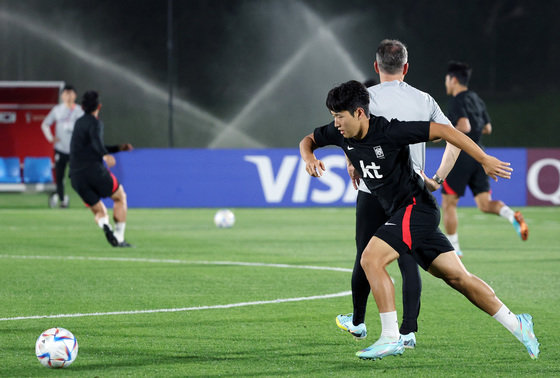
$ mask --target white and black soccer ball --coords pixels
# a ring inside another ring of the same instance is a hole
[[[51,328],[41,333],[36,342],[36,355],[39,361],[43,366],[51,368],[63,368],[67,367],[74,362],[78,354],[78,343],[76,337],[69,331],[63,328]]]
[[[233,212],[231,210],[227,209],[221,209],[216,212],[216,213],[214,217],[214,221],[215,225],[219,228],[230,228],[234,225],[235,221],[235,216]]]

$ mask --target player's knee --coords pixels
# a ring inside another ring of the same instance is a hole
[[[457,204],[458,201],[453,198],[444,198],[442,201],[442,207],[444,211],[452,210],[452,209],[456,208]]]
[[[360,261],[360,264],[364,270],[365,270],[369,269],[378,265],[374,251],[370,248],[366,248],[362,254]]]
[[[477,205],[480,211],[486,213],[490,212],[490,209],[489,202],[481,202],[483,201],[479,202],[478,201]]]
[[[470,277],[470,273],[462,271],[451,271],[453,272],[449,272],[443,277],[442,277],[446,283],[452,287],[460,291],[465,287],[467,282]]]
[[[127,196],[123,186],[120,186],[117,192],[115,192],[112,198],[114,201],[119,202],[126,202]]]
[[[376,250],[373,248],[366,247],[361,257],[360,263],[364,271],[368,269],[383,269],[387,266],[390,261],[388,261],[388,257],[386,256],[378,250]]]

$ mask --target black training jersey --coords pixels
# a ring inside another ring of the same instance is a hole
[[[118,146],[105,146],[103,143],[103,132],[104,126],[102,122],[91,114],[86,114],[75,122],[74,129],[70,144],[70,175],[90,168],[96,166],[103,164],[103,156],[109,153],[118,151]]]
[[[456,126],[459,119],[464,117],[468,118],[471,126],[471,131],[467,134],[471,139],[477,143],[479,143],[484,126],[488,123],[490,123],[490,118],[487,112],[485,103],[475,92],[468,90],[460,93],[450,100],[448,108],[448,117],[452,123],[452,124]]]
[[[365,137],[361,140],[356,140],[352,138],[344,138],[332,122],[325,126],[316,128],[313,133],[316,144],[320,147],[328,145],[336,145],[342,148],[354,167],[361,172],[362,179],[368,188],[379,201],[387,215],[391,216],[400,208],[413,202],[413,196],[418,200],[429,201],[437,208],[435,200],[426,188],[420,176],[414,172],[410,158],[409,144],[429,141],[429,122],[404,122],[394,119],[389,122],[385,118],[371,116],[369,123],[369,129]]]

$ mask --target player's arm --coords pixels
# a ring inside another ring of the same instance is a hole
[[[55,120],[54,111],[54,107],[48,114],[43,121],[41,125],[42,132],[49,143],[53,143],[55,140],[54,136],[52,134],[51,129],[50,127]]]
[[[482,131],[482,134],[488,135],[492,133],[492,127],[491,123],[486,123]]]
[[[470,132],[471,131],[471,127],[469,119],[466,117],[463,117],[459,118],[456,125],[456,129],[466,134]]]
[[[103,159],[109,168],[114,167],[112,166],[116,165],[116,160],[113,155],[107,154],[103,156]]]
[[[101,122],[96,122],[92,126],[88,128],[89,137],[91,142],[91,146],[98,156],[102,157],[105,161],[105,156],[109,154],[109,151],[106,149],[102,139],[102,127]],[[108,164],[110,163],[106,161]]]
[[[497,181],[497,177],[510,178],[512,169],[507,162],[503,162],[496,158],[485,153],[474,141],[464,134],[451,126],[432,122],[431,121],[429,131],[429,140],[442,138],[463,150],[471,156],[482,165],[487,175]]]
[[[462,150],[448,142],[447,141],[440,165],[432,178],[429,178],[423,173],[424,180],[427,186],[430,191],[434,191],[438,190],[443,182],[449,174],[453,167],[461,151]]]
[[[361,176],[357,170],[355,168],[345,153],[345,157],[347,166],[347,171],[351,179],[354,189],[357,190],[360,183]]]
[[[324,163],[316,158],[314,152],[318,147],[315,141],[313,132],[302,139],[299,144],[300,154],[302,158],[306,164],[306,171],[312,176],[316,177],[320,177],[325,170]]]
[[[126,144],[112,145],[108,146],[108,145],[105,146],[106,150],[110,153],[114,153],[124,151],[129,151],[133,150],[133,146],[129,143],[124,143]]]

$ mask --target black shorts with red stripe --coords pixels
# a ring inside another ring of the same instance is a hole
[[[73,188],[87,205],[92,206],[99,202],[101,198],[111,197],[119,188],[120,184],[115,176],[103,165],[99,165],[86,170],[81,171],[77,173],[72,173],[71,177],[71,183]]]
[[[401,255],[406,253],[411,254],[417,263],[425,270],[427,270],[435,258],[442,253],[453,251],[453,248],[446,236],[439,230],[440,216],[439,208],[431,203],[427,203],[413,199],[413,203],[401,208],[394,213],[385,224],[378,229],[375,235],[387,243]]]
[[[475,196],[481,193],[490,191],[490,185],[489,180],[481,164],[465,153],[462,150],[453,168],[442,185],[442,194],[455,195],[459,197],[463,197],[467,186],[471,189],[473,196]]]

